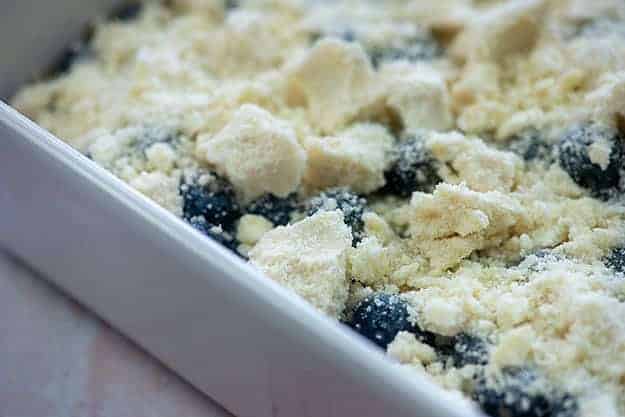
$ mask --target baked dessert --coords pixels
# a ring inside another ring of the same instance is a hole
[[[625,107],[625,4],[618,0],[516,0],[512,1],[440,0],[434,4],[422,0],[354,1],[254,0],[235,2],[216,0],[175,0],[131,5],[111,21],[98,22],[90,40],[67,51],[53,77],[26,87],[12,100],[15,107],[145,195],[246,260],[326,314],[344,322],[382,348],[395,361],[474,401],[491,416],[625,416],[625,193],[623,114]]]

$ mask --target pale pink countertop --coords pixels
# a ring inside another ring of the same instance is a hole
[[[0,250],[0,417],[228,417],[228,413],[173,374],[152,358],[73,301],[39,278],[32,272]]]

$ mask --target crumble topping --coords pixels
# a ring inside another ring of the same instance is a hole
[[[215,135],[199,135],[197,139],[196,153],[200,159],[214,166],[216,171],[225,176],[242,195],[243,200],[249,201],[268,192],[278,196],[285,197],[297,189],[303,175],[306,164],[306,154],[297,140],[294,130],[286,123],[274,117],[268,112],[256,106],[244,105],[234,113],[230,122]]]
[[[251,262],[271,278],[303,297],[320,310],[332,316],[338,316],[343,311],[347,297],[349,283],[346,275],[347,251],[351,244],[351,234],[348,228],[343,222],[342,213],[338,210],[321,212],[292,225],[279,227],[268,232],[264,235],[250,253]]]
[[[372,192],[385,184],[384,172],[389,162],[394,139],[384,126],[372,124],[357,124],[335,136],[318,137],[311,136],[304,139],[304,147],[308,156],[308,162],[304,180],[307,185],[316,189],[322,189],[339,186],[347,186],[360,193]]]
[[[313,2],[302,0],[176,0],[168,2],[145,1],[137,17],[97,23],[92,39],[75,50],[64,72],[23,88],[11,104],[143,194],[250,262],[267,276],[307,300],[321,312],[342,321],[386,351],[391,359],[476,402],[488,416],[625,417],[625,135],[622,130],[625,107],[625,5],[619,0],[437,0],[414,0]]]

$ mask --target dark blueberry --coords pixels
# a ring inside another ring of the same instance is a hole
[[[436,185],[442,181],[438,173],[437,166],[437,162],[426,147],[422,138],[414,136],[401,141],[396,145],[394,161],[385,173],[386,185],[382,191],[387,193],[406,198],[411,196],[414,191],[432,192]]]
[[[473,396],[486,414],[493,417],[575,417],[578,413],[577,403],[571,395],[561,393],[554,389],[546,387],[544,381],[540,381],[535,371],[527,368],[505,368],[496,381],[489,381],[483,377],[479,378],[475,384]]]
[[[272,222],[275,226],[288,224],[291,219],[291,214],[297,209],[297,202],[294,194],[284,198],[277,197],[272,194],[267,194],[252,202],[247,208],[247,212],[251,214],[262,216]]]
[[[509,143],[509,149],[527,161],[539,161],[544,162],[547,164],[554,162],[554,146],[546,140],[541,133],[535,130],[529,130],[531,131],[524,132],[512,138]]]
[[[185,219],[190,220],[198,217],[202,218],[210,225],[220,226],[229,231],[234,228],[234,223],[241,217],[241,211],[236,199],[234,191],[231,185],[222,178],[215,176],[215,179],[204,185],[193,183],[190,184],[186,183],[181,184],[180,191],[183,198],[183,214]]]
[[[118,21],[130,21],[138,18],[141,13],[143,8],[141,2],[132,1],[125,4],[113,11],[109,16],[109,20]]]
[[[86,42],[76,42],[65,49],[55,61],[49,70],[49,73],[53,76],[66,73],[70,70],[75,63],[89,59],[93,56],[93,52]]]
[[[344,188],[335,188],[321,193],[309,201],[307,209],[308,215],[312,215],[320,211],[330,211],[338,209],[343,213],[345,224],[351,228],[354,246],[361,241],[364,235],[364,222],[362,218],[367,209],[367,200],[359,196]]]
[[[231,10],[239,7],[240,5],[240,1],[238,0],[225,0],[224,3],[224,9],[227,10]]]
[[[564,134],[558,146],[560,165],[578,185],[589,190],[594,197],[609,198],[620,185],[621,171],[625,162],[625,153],[623,149],[623,137],[615,130],[594,124],[586,124],[569,130]],[[595,143],[610,146],[608,166],[604,169],[599,165],[592,162],[589,155],[589,146]]]
[[[452,357],[456,366],[461,367],[471,364],[478,365],[485,365],[488,360],[488,345],[483,339],[469,334],[461,334],[456,337],[456,341],[453,348]]]
[[[310,44],[315,44],[315,43],[324,36],[320,32],[311,32],[309,35],[309,40]]]
[[[189,220],[190,225],[203,234],[213,239],[239,256],[243,257],[238,251],[238,247],[239,243],[231,234],[219,228],[219,227],[208,224],[203,218],[196,218]]]
[[[347,42],[356,42],[357,40],[357,36],[355,32],[353,30],[347,29],[340,33],[339,37],[343,40]]]
[[[625,273],[625,247],[617,247],[612,249],[610,253],[603,259],[605,265],[616,272]]]
[[[377,293],[363,299],[358,304],[355,309],[351,320],[348,324],[360,334],[385,350],[387,345],[392,342],[396,335],[402,331],[414,332],[414,327],[408,320],[409,316],[406,304],[399,296],[385,293]]]
[[[372,64],[376,68],[383,62],[402,60],[412,62],[430,60],[439,57],[443,54],[443,49],[433,37],[424,34],[424,35],[407,40],[398,45],[380,46],[372,47],[368,49]]]
[[[439,353],[451,358],[455,367],[461,368],[467,365],[485,365],[488,360],[488,344],[482,339],[476,336],[464,333],[451,337],[434,336],[433,342]]]

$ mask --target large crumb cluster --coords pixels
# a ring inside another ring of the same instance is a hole
[[[137,19],[98,22],[92,38],[66,72],[23,88],[11,102],[16,108],[168,210],[240,254],[268,276],[303,297],[324,313],[348,323],[357,307],[366,312],[358,317],[374,333],[384,303],[365,308],[376,294],[398,294],[408,314],[386,352],[394,360],[429,377],[447,389],[467,394],[492,416],[625,417],[625,239],[625,145],[621,131],[625,123],[625,4],[619,0],[438,0],[351,1],[250,0],[233,3],[220,0],[175,0],[168,2],[146,1]]]

